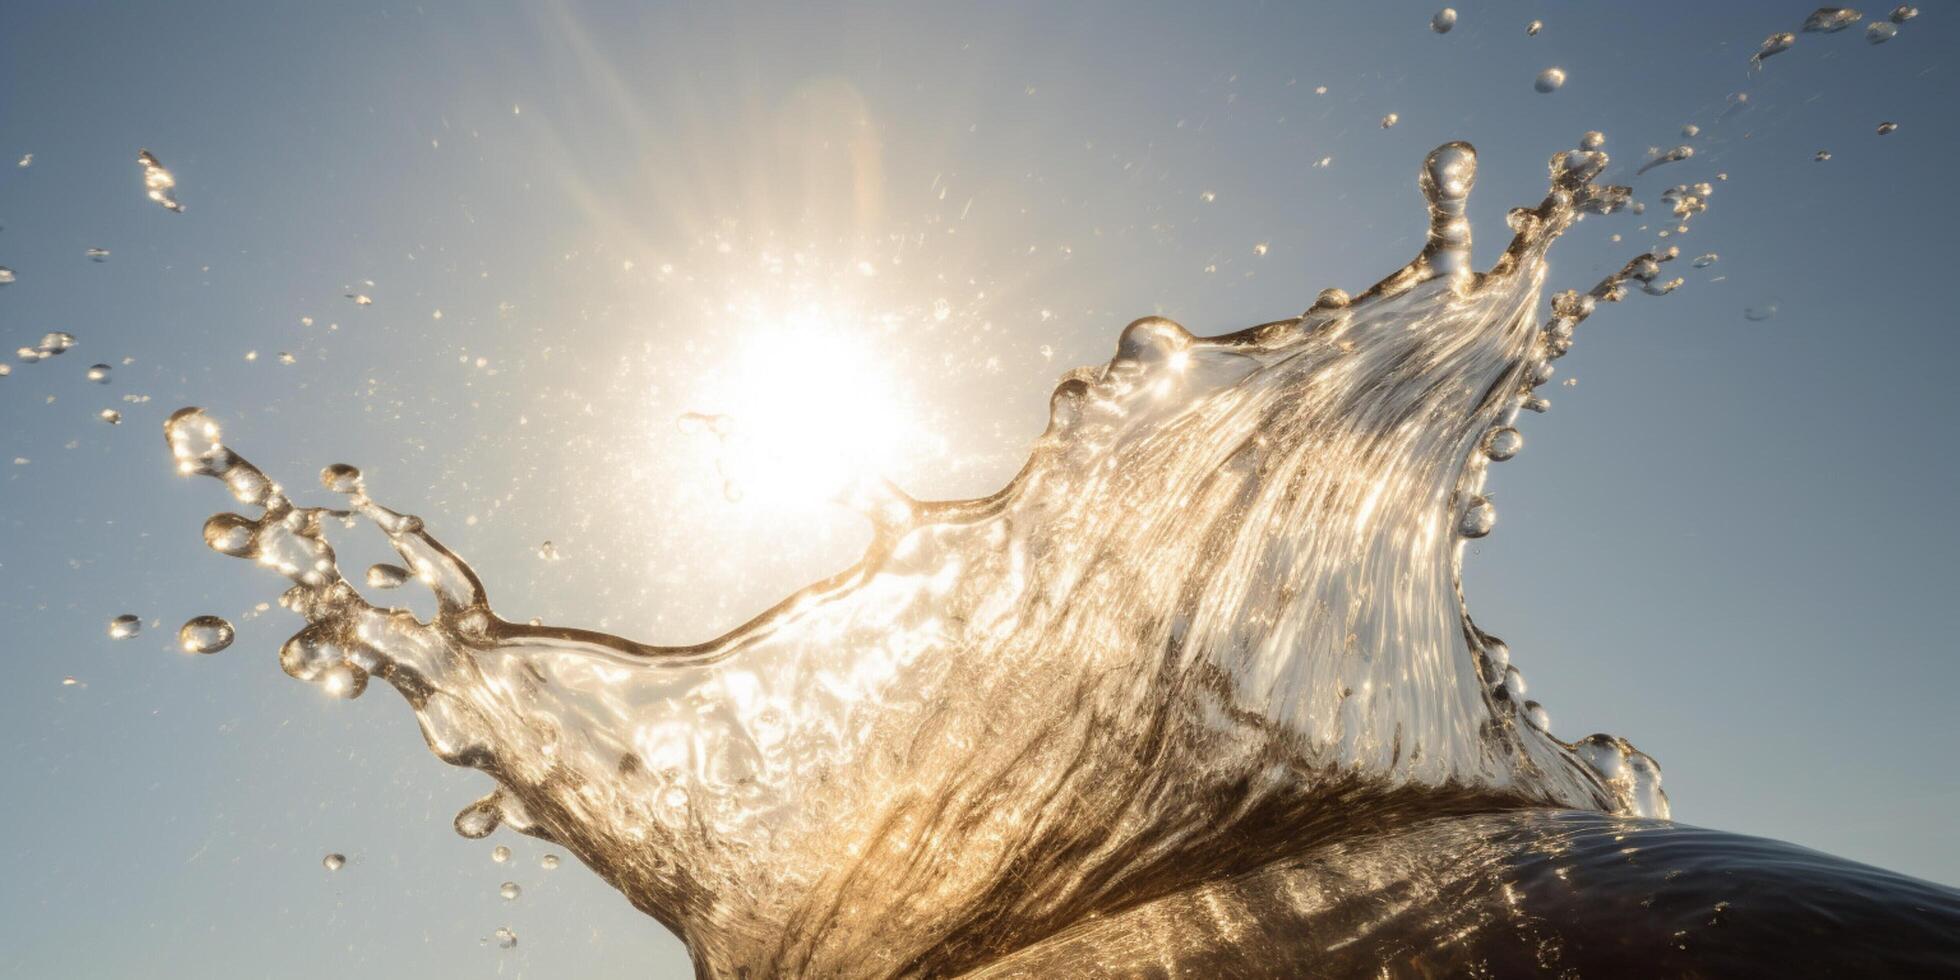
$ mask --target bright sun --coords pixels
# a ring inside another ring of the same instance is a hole
[[[912,412],[867,325],[843,321],[825,308],[815,305],[757,315],[742,326],[725,362],[710,373],[682,427],[715,438],[718,464],[730,499],[764,505],[800,505],[847,497],[862,484],[890,474],[915,431]]]

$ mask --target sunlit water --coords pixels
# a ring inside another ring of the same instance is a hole
[[[1679,286],[1665,271],[1677,248],[1639,255],[1590,290],[1559,292],[1538,321],[1548,248],[1577,219],[1628,205],[1628,189],[1594,182],[1609,163],[1596,133],[1552,158],[1549,196],[1509,216],[1515,238],[1487,272],[1473,267],[1465,208],[1478,161],[1466,143],[1438,147],[1418,174],[1431,222],[1421,255],[1359,296],[1328,288],[1305,313],[1205,340],[1158,316],[1132,322],[1107,365],[1075,371],[1054,391],[1047,430],[1010,486],[984,499],[923,503],[882,484],[860,484],[851,500],[878,529],[864,560],[712,642],[680,648],[498,617],[478,576],[414,517],[377,503],[354,465],[327,465],[319,480],[343,505],[307,508],[223,442],[217,422],[194,407],[173,414],[165,431],[180,472],[217,478],[249,512],[211,517],[205,542],[285,575],[284,604],[310,623],[279,651],[286,672],[347,698],[384,679],[407,699],[439,758],[490,773],[500,789],[460,810],[456,830],[480,838],[502,825],[568,847],[642,910],[678,931],[708,976],[944,974],[985,966],[996,974],[1057,975],[1097,962],[1119,974],[1166,967],[1242,970],[1294,962],[1380,967],[1409,943],[1442,943],[1438,971],[1526,956],[1545,969],[1605,955],[1555,922],[1516,932],[1571,870],[1598,876],[1643,847],[1676,848],[1658,764],[1615,735],[1562,739],[1505,643],[1472,621],[1459,584],[1463,545],[1497,526],[1485,474],[1525,446],[1517,425],[1599,304]],[[438,602],[432,619],[365,598],[338,568],[327,531],[363,520],[381,531],[404,560],[365,572],[374,591],[420,580]],[[185,626],[186,650],[221,650],[231,633],[201,618]],[[1663,195],[1683,222],[1705,208],[1708,185],[1683,185]],[[1420,900],[1428,917],[1386,925],[1352,911]],[[1330,920],[1353,948],[1332,957],[1313,942]],[[1960,910],[1949,893],[1924,885],[1941,905],[1926,931]],[[1564,853],[1573,859],[1549,878],[1519,870]],[[1109,924],[1165,916],[1149,928]]]

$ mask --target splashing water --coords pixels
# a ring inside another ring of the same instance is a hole
[[[1624,207],[1629,191],[1592,182],[1609,162],[1597,148],[1555,154],[1550,197],[1510,215],[1516,238],[1488,273],[1472,268],[1465,204],[1477,172],[1474,150],[1455,142],[1432,152],[1419,175],[1430,213],[1428,243],[1412,263],[1356,296],[1328,289],[1305,314],[1205,340],[1158,316],[1131,323],[1107,366],[1073,371],[1054,392],[1049,425],[1019,477],[990,498],[925,504],[888,488],[863,507],[877,531],[864,561],[709,644],[661,648],[582,629],[518,624],[497,617],[476,574],[412,517],[375,502],[354,466],[330,465],[320,478],[348,509],[304,507],[223,443],[217,424],[194,407],[172,415],[165,433],[180,472],[216,478],[257,515],[217,514],[205,526],[213,549],[276,569],[293,583],[281,602],[310,622],[279,653],[286,672],[352,698],[377,674],[405,695],[438,757],[493,774],[501,787],[458,814],[458,832],[480,838],[502,824],[571,849],[643,909],[681,933],[705,973],[949,972],[1048,934],[1079,917],[1259,863],[1359,821],[1533,805],[1665,818],[1658,766],[1621,739],[1598,734],[1571,744],[1553,737],[1506,645],[1471,622],[1458,585],[1463,540],[1490,532],[1496,511],[1481,493],[1487,467],[1523,447],[1513,424],[1597,303],[1677,286],[1656,280],[1672,253],[1642,255],[1587,293],[1561,293],[1545,330],[1534,322],[1549,245],[1580,216]],[[369,603],[339,573],[323,520],[354,514],[378,527],[438,602],[433,620]]]

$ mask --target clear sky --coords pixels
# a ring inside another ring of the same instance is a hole
[[[1431,33],[1432,6],[1405,4],[379,4],[18,2],[0,6],[0,266],[0,349],[71,331],[76,349],[0,378],[0,738],[1,976],[688,976],[681,946],[574,862],[545,873],[536,841],[457,839],[449,820],[488,780],[434,761],[392,691],[336,703],[280,674],[273,651],[294,626],[269,575],[204,550],[197,531],[221,495],[171,474],[158,425],[178,405],[207,406],[237,448],[297,490],[330,461],[361,464],[378,499],[421,515],[480,570],[500,612],[680,644],[717,634],[855,556],[860,522],[791,476],[726,500],[712,442],[674,425],[686,410],[749,412],[763,435],[847,425],[842,466],[876,466],[918,496],[973,496],[1004,483],[1041,426],[1056,375],[1107,358],[1125,321],[1156,312],[1209,334],[1298,313],[1322,287],[1363,288],[1413,255],[1426,227],[1413,175],[1427,149],[1466,138],[1483,152],[1472,212],[1485,262],[1502,248],[1504,209],[1542,197],[1546,158],[1590,128],[1605,131],[1619,177],[1695,123],[1697,155],[1635,181],[1648,213],[1587,220],[1554,255],[1552,288],[1585,287],[1657,239],[1663,187],[1728,174],[1681,245],[1688,284],[1669,298],[1637,297],[1588,321],[1519,457],[1492,474],[1500,526],[1469,554],[1466,586],[1478,622],[1506,639],[1561,736],[1623,733],[1660,760],[1679,820],[1794,841],[1950,884],[1960,883],[1954,640],[1960,399],[1951,283],[1960,26],[1935,2],[1881,46],[1852,31],[1803,38],[1752,76],[1746,59],[1767,34],[1800,26],[1809,4],[1462,3],[1454,32]],[[238,643],[214,658],[174,652],[175,626],[205,612],[237,622]],[[183,215],[146,201],[134,155],[146,146],[175,172]],[[139,638],[110,641],[105,624],[124,611],[145,619]],[[1547,96],[1531,80],[1555,64],[1570,80]],[[484,942],[502,925],[521,937],[509,952]],[[83,378],[96,361],[115,366],[108,386]],[[368,538],[347,565],[381,557]]]

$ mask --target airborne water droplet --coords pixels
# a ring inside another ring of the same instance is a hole
[[[209,518],[203,527],[203,537],[208,547],[222,554],[234,557],[247,557],[252,553],[256,527],[253,521],[236,514],[222,513]]]
[[[537,551],[538,556],[541,560],[548,561],[558,561],[560,558],[560,554],[552,541],[546,539],[539,547]]]
[[[1550,93],[1558,90],[1566,83],[1567,74],[1562,68],[1554,66],[1544,69],[1536,78],[1534,82],[1534,89],[1540,93]]]
[[[508,862],[511,856],[511,851],[509,847],[503,845],[499,845],[493,849],[491,856],[493,861],[497,863],[504,863]]]
[[[1719,259],[1718,253],[1710,252],[1697,257],[1692,262],[1692,266],[1698,269],[1708,267],[1716,263]]]
[[[1771,35],[1764,40],[1756,53],[1751,56],[1751,62],[1759,66],[1766,59],[1790,49],[1796,41],[1796,35],[1788,32],[1783,32]]]
[[[508,949],[514,948],[518,942],[517,934],[508,927],[499,927],[493,935],[500,949]]]
[[[1918,8],[1907,3],[1903,3],[1896,6],[1889,14],[1889,20],[1894,23],[1903,23],[1918,16]]]
[[[92,382],[104,384],[110,383],[112,368],[109,364],[99,363],[87,368],[86,379]]]
[[[179,635],[180,646],[186,653],[211,654],[227,648],[235,638],[233,625],[221,617],[210,615],[202,615],[189,620],[180,628]]]
[[[1496,510],[1488,499],[1480,496],[1474,498],[1462,514],[1457,527],[1463,537],[1475,539],[1487,536],[1494,527],[1496,520]]]
[[[111,425],[121,424],[122,416],[120,412],[114,409],[105,408],[98,412],[98,417],[103,421]]]
[[[1380,125],[1384,129],[1389,129],[1396,125],[1399,120],[1399,114],[1391,112],[1382,117]]]
[[[115,617],[109,622],[108,633],[112,639],[126,639],[137,635],[141,629],[141,618],[133,614],[123,614]]]
[[[4,266],[0,266],[0,285],[13,284],[16,280],[16,273],[10,268]]]
[[[1890,134],[1898,129],[1898,123],[1887,121],[1879,124],[1876,129],[1876,133],[1881,136]]]
[[[1745,319],[1756,322],[1765,321],[1775,316],[1779,308],[1777,303],[1771,302],[1747,308],[1744,313]]]
[[[1434,15],[1430,23],[1432,31],[1438,34],[1447,34],[1453,29],[1457,22],[1458,16],[1454,8],[1445,7]]]
[[[138,161],[143,168],[147,196],[153,201],[173,212],[182,213],[185,209],[174,197],[175,178],[149,150],[139,150]]]
[[[1866,37],[1869,44],[1881,44],[1894,38],[1898,32],[1897,25],[1890,22],[1875,21],[1867,28]]]
[[[501,884],[499,889],[499,893],[502,898],[507,901],[513,901],[520,897],[521,893],[521,887],[514,882],[506,881]]]
[[[1845,29],[1855,24],[1860,18],[1861,14],[1856,9],[1845,7],[1820,7],[1807,17],[1802,29],[1805,33],[1834,33]]]
[[[90,247],[85,251],[86,256],[93,261],[99,263],[105,262],[111,254],[108,249],[96,247]]]
[[[322,858],[322,866],[327,870],[331,872],[340,870],[345,864],[347,859],[343,854],[337,853],[329,853]]]
[[[1823,149],[1819,149],[1814,156],[1815,162],[1827,162],[1833,157],[1830,151]]]
[[[1542,20],[1532,20],[1527,26],[1526,30],[1527,36],[1534,36],[1538,35],[1544,26]]]

